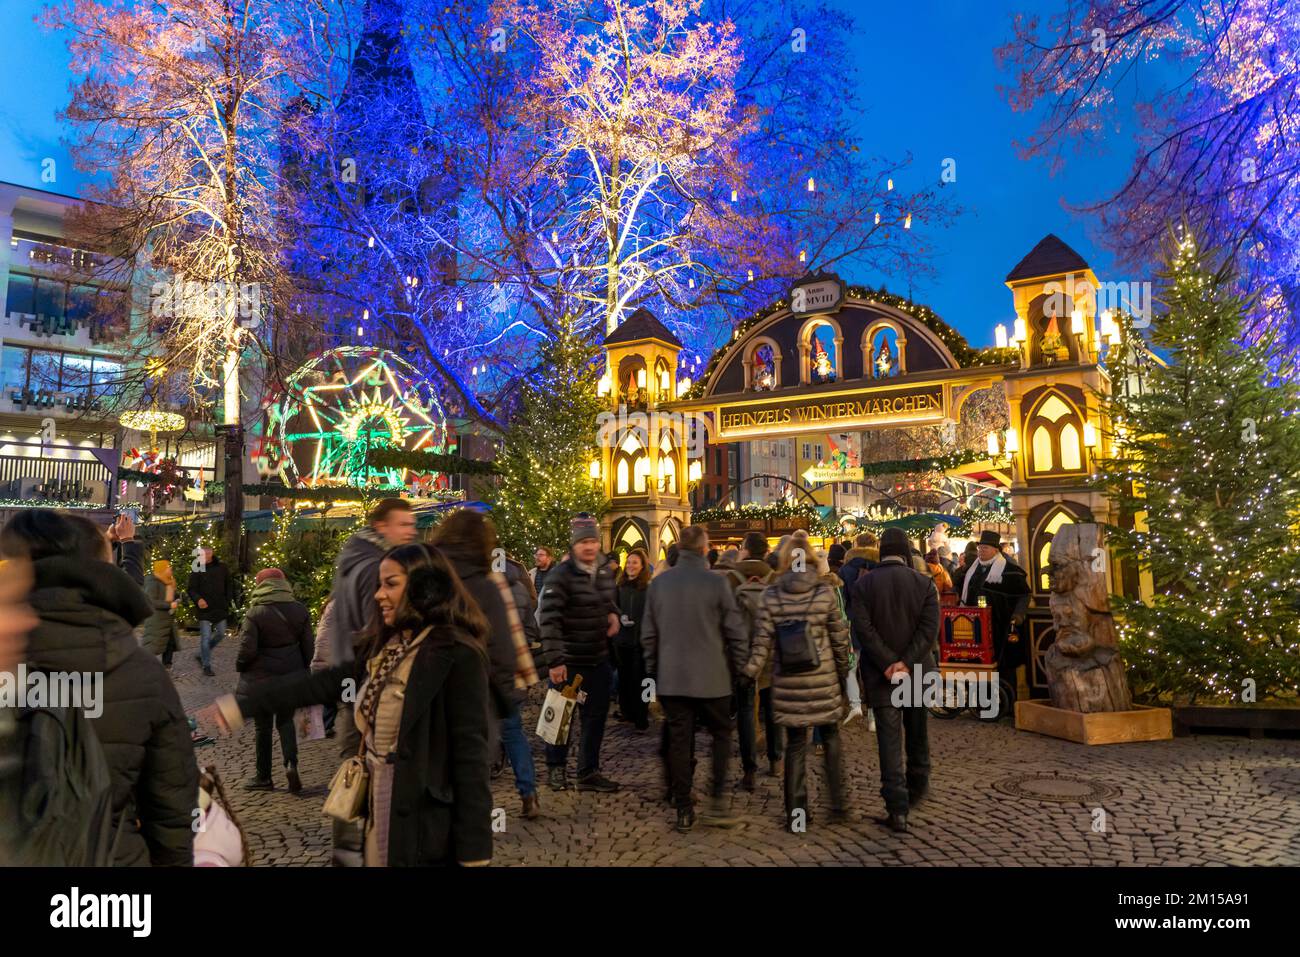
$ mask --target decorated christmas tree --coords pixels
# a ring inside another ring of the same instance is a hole
[[[1151,340],[1168,364],[1154,364],[1139,395],[1119,393],[1105,403],[1115,448],[1099,465],[1099,482],[1119,509],[1119,522],[1109,532],[1113,551],[1151,573],[1155,593],[1149,604],[1132,599],[1117,599],[1121,642],[1137,696],[1168,701],[1249,701],[1293,696],[1300,681],[1300,420],[1300,388],[1277,373],[1268,341],[1244,342],[1242,318],[1249,304],[1237,295],[1231,263],[1219,265],[1186,232],[1175,244],[1167,270],[1162,313],[1154,317]]]
[[[518,404],[504,438],[504,448],[495,460],[500,472],[500,483],[492,496],[493,515],[502,545],[511,556],[529,564],[533,550],[541,544],[550,547],[558,558],[569,545],[569,521],[578,511],[601,515],[607,504],[602,490],[589,474],[590,462],[597,457],[597,417],[606,407],[597,393],[598,370],[593,363],[594,349],[579,337],[562,333],[541,348],[538,373],[522,385]]]

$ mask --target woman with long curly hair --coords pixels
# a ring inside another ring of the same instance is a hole
[[[367,866],[478,865],[490,863],[492,802],[489,773],[489,667],[486,647],[487,623],[442,553],[434,547],[411,543],[390,550],[381,561],[372,620],[357,662],[275,681],[218,702],[223,722],[233,728],[249,715],[338,700],[353,700],[370,784],[365,809],[364,861]]]

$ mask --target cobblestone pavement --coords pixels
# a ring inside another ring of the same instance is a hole
[[[933,770],[930,797],[910,814],[911,834],[897,837],[873,822],[881,807],[875,737],[860,720],[844,729],[844,749],[855,821],[842,825],[825,825],[824,778],[818,757],[808,755],[813,824],[800,836],[784,832],[781,782],[760,769],[756,793],[735,790],[734,808],[745,824],[735,831],[698,827],[686,836],[674,831],[672,809],[662,802],[657,723],[644,734],[610,718],[603,750],[602,771],[624,785],[619,794],[555,793],[546,788],[541,742],[530,733],[541,784],[542,819],[525,821],[509,769],[493,783],[497,806],[505,810],[505,831],[497,835],[494,861],[499,865],[1023,865],[1300,865],[1300,742],[1213,736],[1091,748],[1015,730],[1008,720],[989,725],[964,716],[952,721],[929,721]],[[331,739],[300,744],[301,794],[286,792],[276,743],[274,792],[247,792],[240,786],[253,770],[253,731],[251,723],[234,736],[198,750],[202,763],[216,763],[247,832],[255,865],[327,865],[331,830],[319,809],[337,761],[337,744]],[[186,636],[172,673],[187,709],[194,710],[235,686],[233,634],[214,654],[215,679],[202,676],[196,661],[197,637]],[[1008,795],[1027,775],[1082,779],[1109,793],[1099,799],[1063,802]],[[707,734],[697,741],[697,794],[702,793],[707,772]],[[525,711],[525,728],[536,725],[538,694]],[[737,756],[731,774],[738,783],[740,770]]]

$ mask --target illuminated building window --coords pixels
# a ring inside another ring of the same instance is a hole
[[[1084,469],[1081,419],[1079,413],[1057,393],[1051,391],[1037,404],[1027,423],[1030,451],[1030,473],[1078,472]]]

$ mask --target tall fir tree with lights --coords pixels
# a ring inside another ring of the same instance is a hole
[[[1154,365],[1139,395],[1116,395],[1105,402],[1115,441],[1111,456],[1099,462],[1099,483],[1119,509],[1120,523],[1108,530],[1112,550],[1151,572],[1155,594],[1150,604],[1117,597],[1121,641],[1134,690],[1142,698],[1179,702],[1210,700],[1247,702],[1295,695],[1300,675],[1300,388],[1275,374],[1267,342],[1243,343],[1242,318],[1249,304],[1235,292],[1235,274],[1230,262],[1219,265],[1184,231],[1167,266],[1164,311],[1154,318],[1151,340],[1169,363]]]
[[[568,328],[540,347],[538,375],[523,384],[516,410],[505,433],[503,449],[495,460],[501,478],[492,497],[494,519],[502,546],[512,556],[528,564],[534,548],[545,544],[558,557],[569,545],[569,520],[579,512],[601,515],[607,506],[602,487],[590,477],[590,463],[597,455],[597,417],[606,407],[596,391],[599,373],[590,341]]]

